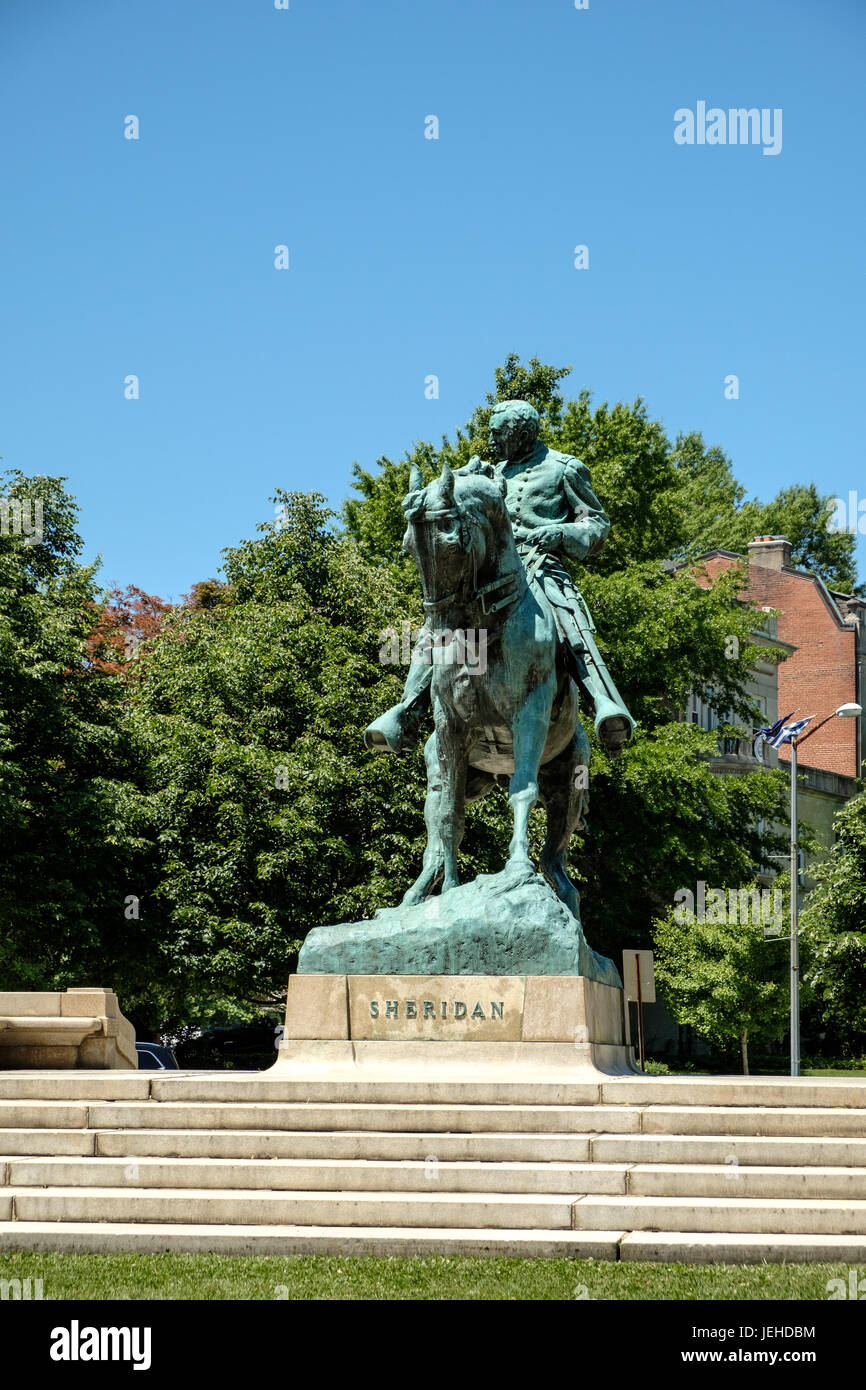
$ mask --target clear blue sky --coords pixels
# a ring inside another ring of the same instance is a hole
[[[221,548],[253,533],[275,487],[321,490],[337,505],[348,492],[350,467],[454,431],[491,387],[494,366],[511,350],[575,368],[567,385],[613,401],[642,395],[670,433],[697,428],[727,451],[748,491],[765,499],[790,482],[815,480],[829,493],[866,495],[863,432],[865,6],[862,0],[592,0],[584,12],[566,0],[295,0],[282,12],[268,0],[1,0],[0,25],[3,329],[0,357],[0,453],[8,467],[67,476],[80,504],[88,557],[103,552],[102,582],[134,583],[169,599],[217,571]],[[770,157],[757,146],[675,145],[674,110],[707,106],[783,108],[783,151]],[[290,270],[274,270],[274,246],[289,245]],[[589,246],[590,269],[574,270],[573,247]],[[726,374],[740,377],[740,400],[724,399]],[[127,374],[140,377],[140,400],[123,398]],[[125,116],[139,116],[140,140],[124,139]],[[424,139],[425,116],[439,117],[440,139]],[[439,376],[439,400],[424,399],[426,375]]]

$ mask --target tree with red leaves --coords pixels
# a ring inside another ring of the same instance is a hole
[[[87,640],[88,655],[95,668],[112,674],[125,674],[137,656],[141,643],[161,633],[165,615],[172,611],[173,605],[129,583],[125,589],[114,588],[106,594],[107,602],[93,605],[98,613],[98,618]]]

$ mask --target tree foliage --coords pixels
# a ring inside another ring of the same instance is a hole
[[[691,1026],[700,1036],[724,1050],[739,1042],[745,1073],[748,1069],[748,1041],[780,1039],[787,1023],[783,963],[776,947],[765,941],[761,923],[699,920],[696,914],[680,913],[680,921],[673,909],[654,923],[655,977],[675,1021],[682,1026]]]
[[[804,984],[811,997],[811,1007],[846,1052],[861,1050],[866,1039],[866,792],[862,792],[838,812],[835,823],[836,841],[826,859],[811,870],[814,881],[801,917]]]
[[[94,613],[99,606],[94,569],[79,562],[82,544],[76,529],[76,509],[61,479],[8,472],[2,482],[5,495],[43,503],[42,543],[30,544],[22,535],[0,535],[0,932],[0,970],[7,987],[51,988],[56,982],[97,983],[125,975],[126,963],[140,953],[138,926],[124,915],[125,896],[134,892],[135,866],[147,840],[134,751],[123,722],[123,685],[100,658],[114,653],[93,643]]]
[[[143,654],[132,693],[132,722],[147,759],[146,799],[157,850],[158,872],[141,908],[159,946],[158,977],[163,981],[164,1007],[175,1016],[193,996],[248,1000],[281,990],[304,935],[314,925],[364,916],[397,897],[410,879],[413,849],[421,833],[423,792],[417,762],[372,758],[364,752],[360,730],[377,714],[382,698],[397,698],[401,681],[379,662],[380,631],[402,617],[401,601],[387,570],[368,565],[354,544],[334,536],[321,497],[278,493],[283,520],[262,524],[259,536],[225,553],[226,590],[220,603],[179,607]]]

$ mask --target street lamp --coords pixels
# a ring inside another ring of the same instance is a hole
[[[855,718],[862,713],[861,705],[854,703],[845,703],[800,736],[791,739],[791,810],[790,814],[791,898],[790,916],[791,920],[790,949],[790,1076],[800,1076],[799,952],[798,925],[799,863],[797,794],[797,748],[834,717]]]

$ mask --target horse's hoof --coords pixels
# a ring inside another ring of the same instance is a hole
[[[528,855],[521,854],[510,858],[506,864],[501,876],[509,883],[516,883],[523,882],[537,875],[536,867]]]
[[[510,854],[505,866],[506,870],[513,869],[523,869],[536,868],[527,850],[520,848]]]

